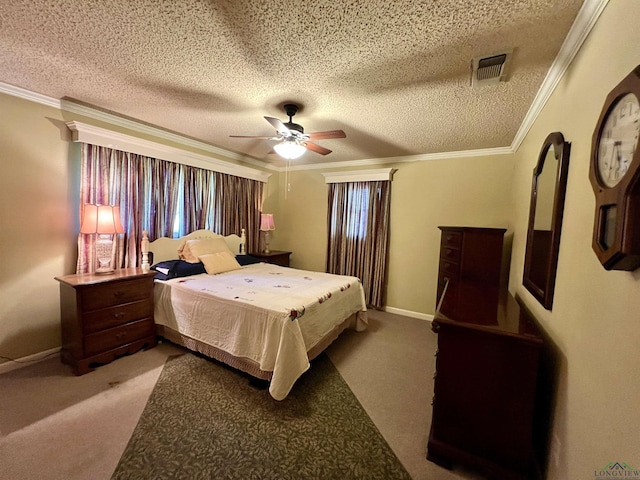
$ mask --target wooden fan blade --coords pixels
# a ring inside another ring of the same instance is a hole
[[[311,140],[317,140],[337,138],[346,138],[346,133],[342,130],[331,130],[333,131],[328,131],[309,133],[307,134]]]
[[[303,144],[307,149],[319,154],[324,155],[326,155],[332,152],[332,151],[326,148],[311,142],[303,142]]]
[[[269,117],[265,116],[264,118],[279,132],[288,135],[290,131],[279,119],[273,117]]]
[[[265,136],[248,136],[234,135],[230,135],[231,138],[251,138],[256,139],[273,140],[277,140],[278,138],[279,137]]]

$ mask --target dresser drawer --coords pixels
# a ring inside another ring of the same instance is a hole
[[[141,279],[129,280],[95,285],[88,287],[82,288],[80,294],[80,299],[83,311],[89,311],[151,298],[149,297],[152,290],[153,278],[143,278]]]
[[[443,230],[441,236],[441,248],[446,247],[460,248],[462,244],[462,232],[456,231],[447,230]]]
[[[136,320],[152,317],[154,308],[153,302],[148,299],[99,310],[94,310],[84,315],[82,323],[83,329],[85,333],[93,333],[120,325],[130,323]]]
[[[450,278],[454,280],[458,279],[459,271],[459,265],[458,263],[446,260],[440,260],[439,267],[439,277],[446,277]]]
[[[138,321],[105,330],[101,332],[88,335],[84,338],[84,344],[85,356],[89,356],[102,353],[110,349],[122,346],[126,344],[145,337],[155,335],[155,325],[151,319],[144,319]]]
[[[459,248],[455,248],[448,246],[444,247],[441,247],[440,256],[441,259],[449,260],[454,262],[459,263],[460,258],[461,254],[461,250]]]

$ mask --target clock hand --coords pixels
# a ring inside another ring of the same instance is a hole
[[[616,157],[617,163],[617,167],[614,173],[616,174],[616,180],[619,176],[621,164],[620,159],[621,161],[621,141],[616,141],[614,144],[614,149],[617,155]]]
[[[616,147],[618,142],[614,142],[612,149],[612,153],[610,161],[608,167],[607,176],[609,181],[612,181],[612,174],[614,159],[616,152]]]

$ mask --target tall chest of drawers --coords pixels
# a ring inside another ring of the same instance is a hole
[[[81,274],[56,277],[60,284],[61,322],[62,349],[61,356],[63,363],[69,364],[77,376],[90,372],[97,365],[108,363],[123,355],[133,353],[143,348],[153,348],[157,343],[154,321],[153,284],[155,272],[136,268],[120,269],[110,275]]]
[[[471,308],[477,308],[478,303],[486,304],[486,302],[474,302],[479,298],[493,297],[497,300],[500,284],[503,246],[505,229],[495,228],[456,227],[441,226],[441,242],[437,290],[437,303],[440,311],[449,316],[465,316],[463,310],[467,305]],[[445,288],[447,293],[442,299]]]

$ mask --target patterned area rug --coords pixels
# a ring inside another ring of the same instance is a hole
[[[266,389],[255,388],[243,374],[221,364],[189,353],[168,360],[118,465],[112,479],[338,479],[411,479],[408,474],[326,355],[322,354],[313,361],[312,368],[300,378],[287,398],[280,402],[273,400]]]

